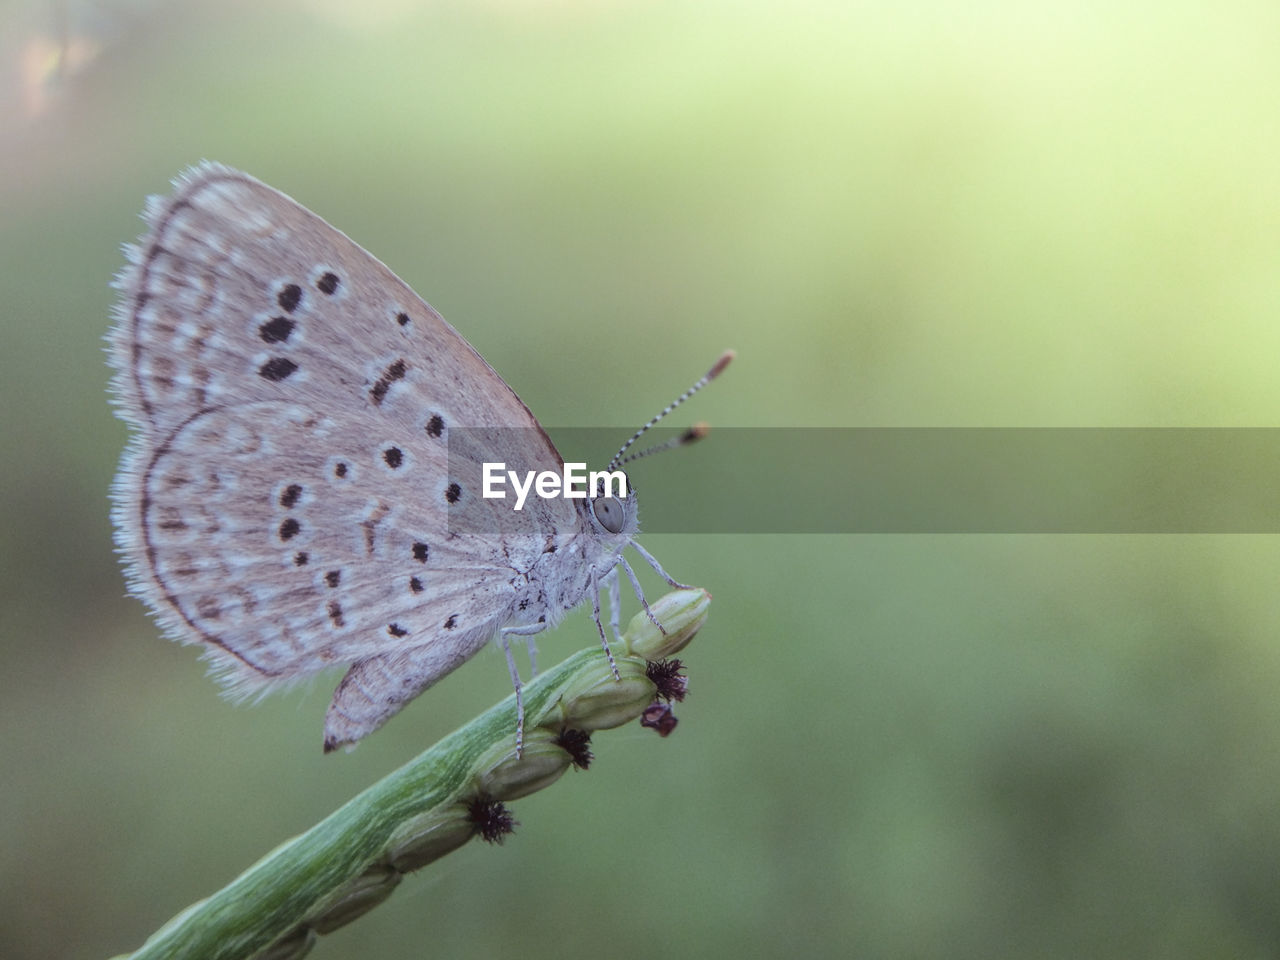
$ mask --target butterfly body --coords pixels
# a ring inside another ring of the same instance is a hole
[[[326,718],[326,748],[357,741],[499,634],[529,635],[554,624],[569,610],[591,597],[615,582],[623,551],[637,534],[635,495],[611,502],[601,523],[601,500],[531,497],[515,526],[507,502],[482,498],[478,484],[458,480],[483,459],[525,470],[560,470],[563,460],[528,408],[468,343],[389,269],[314,213],[244,173],[207,163],[181,177],[172,196],[151,202],[145,215],[149,230],[129,254],[109,347],[119,414],[136,429],[113,489],[116,536],[132,588],[174,640],[199,644],[234,694],[251,695],[337,665],[349,665]]]

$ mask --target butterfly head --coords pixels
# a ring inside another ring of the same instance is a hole
[[[634,490],[623,474],[623,488],[626,492],[624,497],[615,496],[616,489],[611,485],[607,488],[603,480],[598,480],[596,487],[586,502],[586,511],[595,530],[601,537],[616,537],[628,542],[638,531],[637,501]]]

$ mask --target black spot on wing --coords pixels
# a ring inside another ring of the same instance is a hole
[[[294,321],[284,316],[276,316],[261,324],[258,329],[260,338],[267,343],[279,343],[287,341],[296,325]]]
[[[302,296],[302,290],[299,285],[290,283],[283,286],[277,294],[277,302],[280,307],[287,312],[292,312],[297,308]]]
[[[269,381],[278,382],[285,380],[298,369],[298,365],[287,357],[275,357],[262,364],[258,371],[260,376]]]
[[[403,378],[407,370],[407,365],[404,359],[398,359],[389,365],[371,389],[370,396],[375,405],[381,405],[392,383]]]

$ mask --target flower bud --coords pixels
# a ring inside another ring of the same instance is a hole
[[[278,939],[263,951],[255,955],[255,960],[301,960],[314,946],[318,936],[315,930],[306,924],[302,924]]]
[[[667,633],[660,631],[642,610],[631,619],[623,635],[629,654],[642,657],[647,660],[656,660],[671,656],[685,647],[707,620],[711,595],[700,587],[669,592],[650,606],[650,610]]]
[[[572,759],[569,753],[556,742],[556,733],[543,729],[526,730],[521,756],[517,758],[514,742],[506,738],[480,758],[476,765],[477,773],[474,780],[477,792],[498,800],[510,801],[538,791],[559,779],[570,766]]]
[[[466,844],[475,834],[465,804],[451,803],[404,822],[393,834],[388,843],[386,861],[393,868],[402,873],[416,870]]]
[[[594,669],[585,671],[586,675],[579,678],[565,689],[560,704],[561,714],[565,726],[590,732],[596,730],[616,727],[634,720],[654,698],[655,687],[645,674],[643,664],[631,659],[618,661],[619,680],[615,678],[602,657]]]
[[[375,864],[354,880],[343,890],[338,900],[319,916],[309,921],[309,925],[319,934],[326,934],[354,920],[383,901],[391,894],[402,878],[400,873],[387,864]]]

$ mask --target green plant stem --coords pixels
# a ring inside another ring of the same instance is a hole
[[[514,757],[516,713],[513,694],[367,789],[305,833],[276,848],[217,893],[180,913],[154,934],[129,960],[196,960],[229,960],[262,956],[297,958],[308,950],[317,930],[324,932],[349,921],[390,894],[405,869],[412,869],[465,843],[478,829],[466,816],[467,801],[489,793],[492,784],[515,784],[492,800],[510,799],[549,784],[571,765],[567,752],[559,764],[548,766],[546,750],[539,761],[535,741],[540,727],[544,742],[567,727],[588,731],[635,720],[655,698],[656,688],[648,678],[646,656],[652,656],[654,630],[648,630],[650,654],[617,657],[622,682],[615,681],[600,647],[582,650],[544,672],[524,687],[526,731],[532,733],[523,758]],[[702,591],[676,591],[653,606],[670,631],[669,610],[697,608],[695,622],[683,642],[701,625],[709,597]],[[421,856],[405,856],[418,836],[434,836]],[[632,621],[623,641],[646,632],[638,619]],[[521,782],[520,770],[535,769]],[[645,643],[627,642],[628,651]]]

